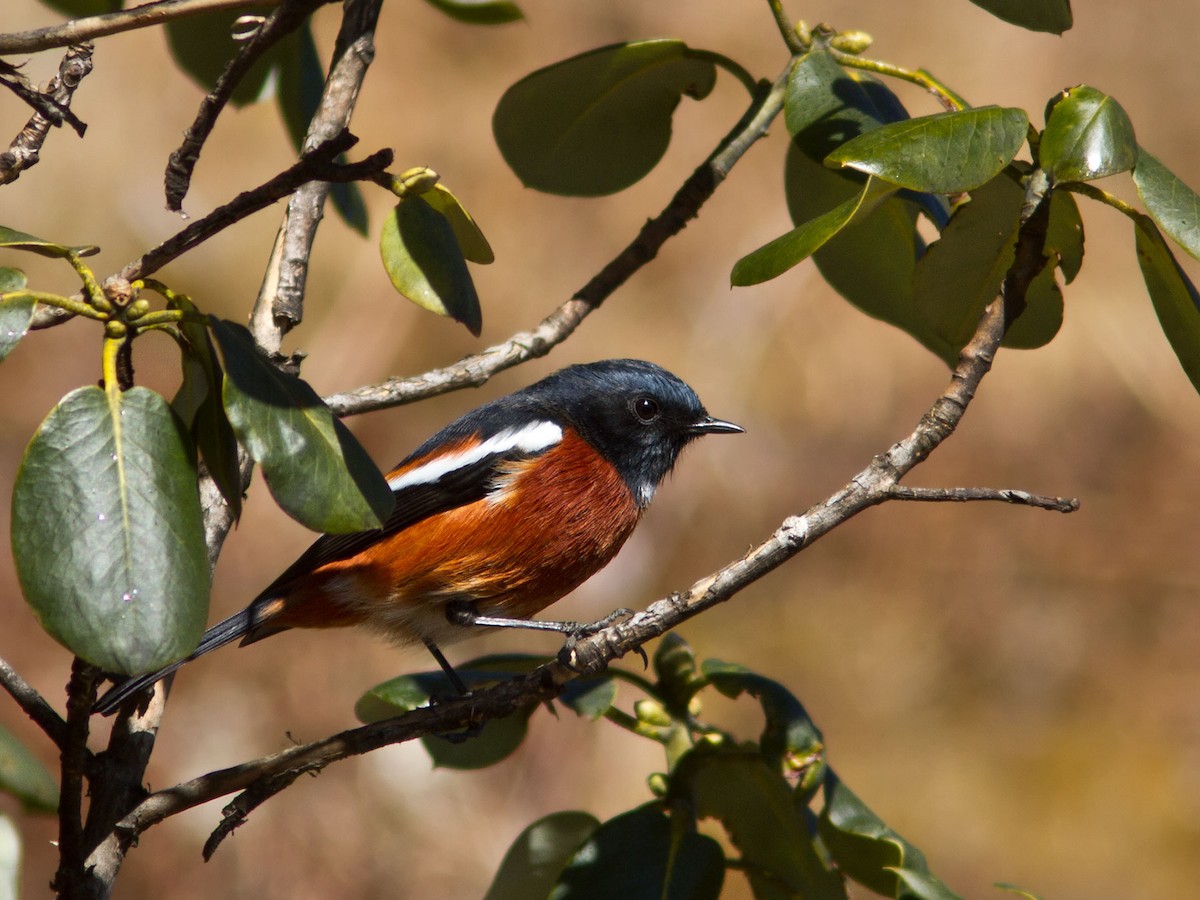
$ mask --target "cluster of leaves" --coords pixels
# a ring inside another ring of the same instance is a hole
[[[570,683],[559,702],[591,720],[606,719],[631,733],[662,745],[668,772],[652,774],[647,781],[653,796],[645,803],[603,822],[583,811],[563,811],[546,816],[527,827],[512,844],[486,896],[490,900],[544,896],[559,898],[717,898],[730,869],[744,873],[756,897],[847,898],[847,881],[854,881],[885,897],[946,900],[955,896],[932,874],[921,852],[888,826],[845,785],[827,763],[823,737],[797,698],[780,684],[742,667],[710,659],[699,663],[681,637],[667,635],[653,657],[654,680],[619,669]],[[424,738],[424,744],[435,765],[463,769],[485,768],[507,757],[521,745],[533,708],[488,723],[476,734]],[[392,679],[362,696],[355,710],[364,723],[400,715],[452,690],[443,673],[429,672]],[[766,723],[758,740],[744,740],[703,720],[703,694],[714,690],[728,698],[749,697],[759,705]],[[509,655],[480,658],[458,670],[473,689],[528,671],[545,660],[536,657]],[[738,855],[728,859],[722,843],[697,828],[703,820],[714,820]],[[621,681],[643,694],[628,712],[615,705]]]

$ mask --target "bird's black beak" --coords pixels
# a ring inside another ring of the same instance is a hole
[[[687,430],[690,435],[715,434],[726,434],[743,433],[744,429],[736,424],[714,418],[710,416],[706,416],[700,420],[688,426]]]

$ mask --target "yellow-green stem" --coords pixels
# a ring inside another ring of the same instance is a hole
[[[3,298],[13,298],[24,297],[29,298],[40,304],[63,309],[74,314],[102,321],[108,318],[105,314],[97,310],[89,304],[80,302],[73,299],[50,293],[27,290],[16,290],[0,294]]]
[[[927,71],[923,69],[913,71],[885,62],[860,57],[828,47],[829,53],[841,65],[907,81],[921,87],[937,96],[948,109],[960,111],[969,108],[970,104],[963,98]]]

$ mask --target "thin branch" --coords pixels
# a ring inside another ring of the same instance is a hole
[[[1081,502],[1077,499],[1034,494],[1022,490],[975,487],[945,488],[929,488],[894,485],[888,489],[889,499],[925,502],[953,502],[996,501],[1065,513],[1078,511]]]
[[[50,124],[56,126],[67,124],[82,138],[87,126],[68,109],[71,94],[80,79],[90,71],[92,46],[86,43],[70,47],[60,64],[58,75],[43,89],[38,89],[22,73],[19,66],[0,61],[0,84],[12,91]],[[83,67],[73,62],[86,56],[86,71],[80,71]],[[69,88],[63,96],[58,93],[65,85]]]
[[[75,19],[56,25],[26,31],[0,35],[0,54],[31,53],[79,43],[112,34],[163,24],[169,21],[221,10],[258,9],[278,5],[285,0],[160,0],[154,2],[108,13]]]
[[[59,866],[52,885],[58,895],[70,897],[84,896],[81,880],[86,879],[81,862],[84,857],[82,810],[84,792],[83,783],[87,761],[87,744],[91,707],[95,700],[99,670],[76,656],[67,688],[66,738],[60,753],[60,789],[57,815],[59,826],[58,838]]]
[[[257,188],[239,194],[232,200],[193,223],[125,267],[118,277],[131,282],[152,274],[174,259],[238,221],[286,197],[308,180],[343,182],[369,179],[389,166],[394,158],[391,149],[380,150],[360,162],[340,165],[334,161],[338,155],[356,143],[356,139],[346,131],[302,157],[291,167]]]
[[[62,718],[36,690],[25,681],[6,660],[0,658],[0,684],[14,699],[28,718],[40,727],[61,751],[66,746],[67,732],[67,724]]]
[[[81,138],[87,127],[69,109],[73,95],[80,83],[92,70],[92,44],[71,46],[60,62],[58,74],[52,78],[43,91],[35,91],[35,112],[4,153],[0,153],[0,186],[15,181],[23,171],[37,164],[40,159],[40,152],[52,126],[68,123]],[[0,77],[0,81],[11,87],[8,77]],[[21,95],[27,100],[32,100],[25,93]]]
[[[790,62],[773,84],[762,83],[747,112],[707,159],[691,175],[660,214],[646,222],[635,239],[582,288],[529,331],[520,332],[457,363],[416,376],[393,379],[324,398],[337,415],[348,416],[410,403],[463,388],[480,386],[501,371],[545,355],[568,338],[581,323],[634,274],[654,258],[666,241],[683,230],[754,142],[760,139],[780,112],[791,66]]]
[[[300,187],[290,198],[251,315],[251,330],[260,346],[271,355],[279,352],[284,335],[301,321],[310,253],[329,190],[329,183],[311,180]],[[374,58],[374,32],[383,0],[347,0],[329,72],[319,105],[309,126],[301,151],[307,152],[348,128],[366,72]]]
[[[242,79],[256,62],[278,42],[301,26],[314,10],[330,0],[289,0],[276,9],[238,50],[221,74],[212,90],[202,101],[193,124],[186,131],[183,143],[171,154],[165,174],[165,189],[168,210],[179,211],[190,186],[191,176],[205,142],[215,126],[216,120]]]

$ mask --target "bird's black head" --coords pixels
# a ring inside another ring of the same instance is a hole
[[[528,400],[536,400],[548,413],[568,423],[613,464],[642,508],[648,505],[659,483],[667,476],[685,445],[702,434],[743,432],[739,426],[710,417],[695,392],[679,378],[653,363],[628,359],[617,359],[568,367],[525,389]]]

